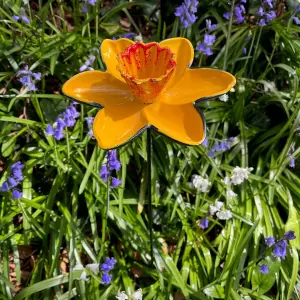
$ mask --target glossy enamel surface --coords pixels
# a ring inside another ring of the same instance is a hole
[[[191,103],[182,105],[171,106],[162,102],[158,102],[151,105],[149,105],[144,109],[145,115],[149,123],[155,127],[159,132],[164,134],[168,136],[173,139],[185,144],[192,145],[199,145],[205,138],[205,126],[204,121],[201,116]]]
[[[173,58],[174,56],[172,52],[167,48],[160,47],[158,43],[151,43],[147,44],[137,43],[127,48],[125,52],[118,54],[117,58],[119,63],[117,68],[137,99],[142,103],[148,104],[157,101],[160,93],[164,88],[175,70],[176,64]]]
[[[217,69],[200,68],[198,69],[188,69],[183,76],[177,83],[177,84],[167,90],[164,96],[162,101],[169,104],[176,105],[181,104],[190,103],[202,98],[206,98],[221,95],[227,92],[234,86],[236,82],[235,78],[231,74]]]
[[[229,73],[218,70],[205,68],[201,69],[187,69],[193,60],[194,52],[191,43],[183,38],[174,38],[158,43],[135,43],[127,39],[113,40],[104,40],[101,46],[101,54],[107,68],[107,72],[93,71],[83,72],[73,77],[64,84],[63,93],[72,98],[88,104],[94,103],[103,106],[95,118],[93,130],[100,147],[104,149],[112,149],[121,146],[136,136],[149,126],[153,127],[159,132],[175,140],[188,145],[198,145],[205,139],[205,122],[201,114],[194,106],[194,102],[202,98],[207,98],[223,94],[229,91],[235,84],[235,78]]]
[[[100,110],[97,115],[94,121],[93,129],[94,135],[97,140],[100,147],[104,149],[109,149],[117,147],[122,145],[133,138],[139,131],[145,127],[148,123],[143,113],[143,109],[144,105],[138,102],[133,102],[135,103],[123,104],[116,106],[108,106]]]
[[[124,103],[132,102],[134,99],[132,93],[127,84],[117,79],[108,72],[94,71],[87,71],[76,75],[69,80],[64,84],[62,89],[63,93],[72,98],[78,100],[82,102],[91,103],[96,103],[102,106],[114,105],[118,105]]]
[[[118,62],[117,57],[118,54],[125,51],[126,48],[136,43],[128,39],[111,40],[107,39],[102,42],[101,47],[101,56],[106,66],[107,70],[107,72],[111,73],[113,76],[122,81],[125,82],[120,73],[117,69]]]

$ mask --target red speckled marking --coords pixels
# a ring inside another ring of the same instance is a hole
[[[151,103],[155,102],[157,97],[161,91],[166,85],[169,79],[175,70],[176,64],[174,59],[174,55],[169,48],[160,47],[158,43],[153,42],[148,44],[144,44],[139,42],[126,48],[125,52],[119,54],[117,58],[119,62],[118,69],[127,83],[132,89],[137,98],[143,101],[143,103]]]

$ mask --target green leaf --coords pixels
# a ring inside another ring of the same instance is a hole
[[[225,296],[224,289],[221,285],[212,285],[214,286],[210,286],[204,289],[204,293],[208,296],[219,299],[224,299]]]
[[[275,260],[267,256],[266,261],[262,261],[253,271],[252,278],[251,277],[252,289],[254,290],[258,290],[259,295],[260,294],[264,294],[272,288],[275,282],[276,277],[275,274],[279,271],[280,267],[281,264],[279,260]],[[263,264],[267,264],[269,268],[269,274],[263,274],[259,272],[259,266]]]
[[[62,113],[64,112],[67,106],[66,103],[66,101],[64,101],[57,99],[50,99],[52,100],[46,99],[42,99],[40,103],[41,108],[43,112],[45,119],[46,122],[51,124],[55,122],[56,118]]]

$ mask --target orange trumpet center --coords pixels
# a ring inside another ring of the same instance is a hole
[[[163,90],[174,71],[176,66],[176,63],[174,59],[174,54],[167,48],[160,47],[158,43],[153,42],[148,44],[138,43],[126,48],[125,52],[119,53],[117,57],[118,61],[118,65],[117,68],[126,82],[130,87],[138,100],[146,104],[152,103],[158,100],[160,92]]]

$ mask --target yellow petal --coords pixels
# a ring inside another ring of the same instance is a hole
[[[176,67],[175,71],[172,76],[167,85],[167,87],[170,87],[177,83],[184,74],[193,61],[194,55],[194,51],[193,47],[191,43],[188,39],[182,38],[171,38],[160,42],[160,46],[170,48],[171,52],[175,54],[174,60],[176,61]]]
[[[122,52],[124,52],[126,48],[134,44],[134,42],[128,39],[121,38],[123,39],[114,40],[106,39],[102,42],[101,47],[101,56],[103,60],[106,65],[107,71],[113,75],[115,77],[124,82],[124,80],[121,75],[117,68],[118,63],[117,59],[117,55]]]
[[[94,121],[93,130],[94,135],[98,142],[99,146],[103,149],[111,149],[116,148],[124,144],[129,141],[143,131],[147,124],[147,120],[145,118],[143,114],[143,109],[144,105],[135,101],[134,103],[124,104],[119,105],[115,106],[109,106],[99,111]]]
[[[110,73],[98,71],[87,71],[78,74],[71,78],[64,84],[62,89],[63,93],[69,97],[88,104],[96,104],[103,106],[112,105],[116,105],[124,103],[130,103],[133,99],[132,93],[126,84],[120,81],[110,74]]]
[[[235,85],[236,81],[235,77],[229,73],[219,70],[215,69],[203,68],[197,69],[188,69],[180,81],[178,81],[176,85],[168,89],[167,90],[162,100],[166,103],[176,105],[180,104],[191,103],[199,99],[221,95],[227,92]]]
[[[150,124],[154,126],[160,133],[164,134],[173,139],[179,142],[189,145],[199,145],[205,138],[205,122],[201,115],[191,103],[182,105],[172,106],[161,102],[157,102],[149,105],[144,108],[145,116]]]

